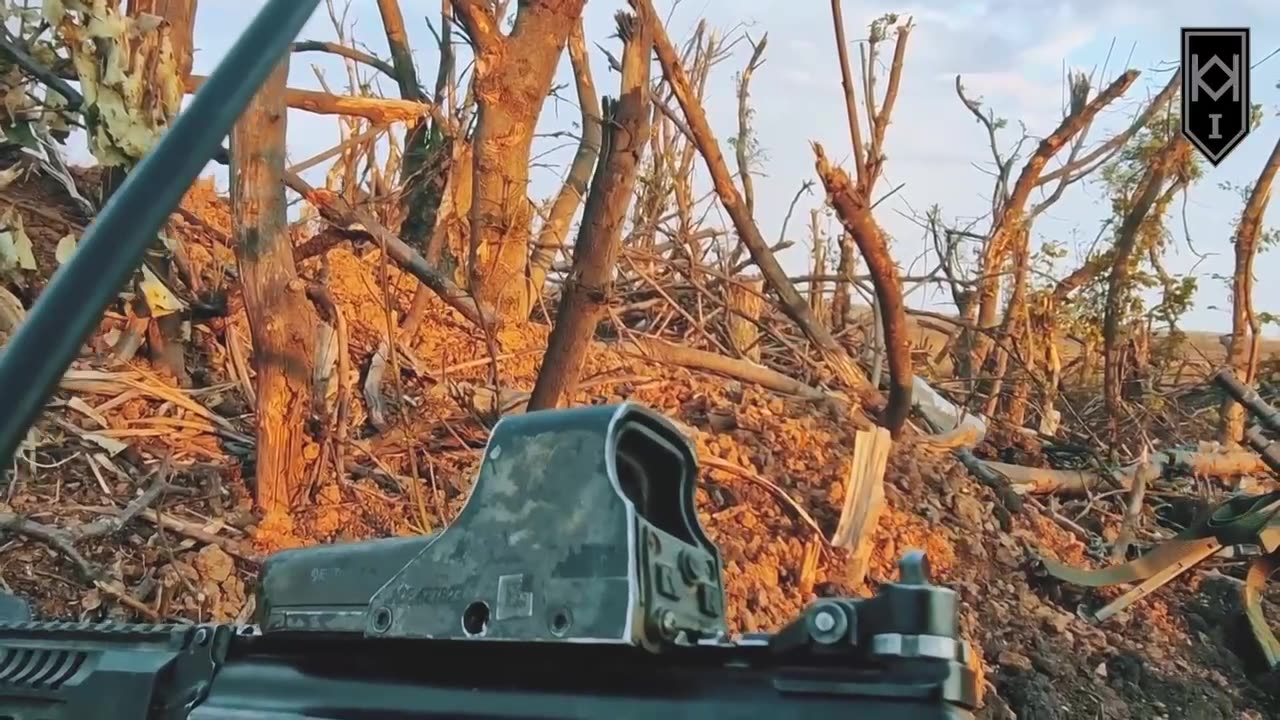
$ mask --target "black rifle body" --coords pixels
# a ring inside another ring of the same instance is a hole
[[[916,720],[972,718],[971,712],[942,698],[958,681],[927,666],[897,669],[790,663],[763,645],[688,648],[661,654],[623,646],[456,641],[359,640],[343,637],[274,638],[262,635],[239,635],[233,626],[116,626],[33,623],[0,627],[0,718],[20,720],[412,720],[435,718],[662,718],[800,718],[841,716]]]

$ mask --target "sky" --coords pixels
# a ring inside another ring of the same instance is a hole
[[[1270,0],[986,0],[918,0],[844,3],[847,38],[852,42],[865,37],[869,21],[889,11],[914,18],[899,97],[886,138],[887,163],[880,191],[903,187],[878,207],[877,218],[893,239],[895,255],[906,273],[919,274],[932,268],[921,229],[909,218],[937,203],[946,218],[962,221],[984,215],[990,203],[990,152],[984,130],[961,104],[954,91],[954,77],[961,74],[967,92],[1011,122],[1002,139],[1007,148],[1017,141],[1019,121],[1036,137],[1049,133],[1062,117],[1064,69],[1091,71],[1103,86],[1128,66],[1142,72],[1136,85],[1097,119],[1089,137],[1100,140],[1127,125],[1145,101],[1166,82],[1178,58],[1181,26],[1250,27],[1252,34],[1252,102],[1262,104],[1267,117],[1216,169],[1206,163],[1206,177],[1190,192],[1184,209],[1171,218],[1174,240],[1166,261],[1171,272],[1194,272],[1201,282],[1195,309],[1184,318],[1185,328],[1226,333],[1230,326],[1228,291],[1216,274],[1229,276],[1233,262],[1231,238],[1242,201],[1220,184],[1252,184],[1280,134],[1280,53],[1267,58],[1280,47],[1280,4]],[[851,151],[828,1],[822,0],[680,0],[672,14],[667,33],[681,45],[701,16],[724,33],[745,32],[755,39],[768,32],[766,62],[752,77],[754,128],[765,154],[755,181],[757,218],[765,237],[777,237],[794,194],[804,181],[816,179],[810,141],[820,141],[834,160],[847,165]],[[1110,208],[1100,186],[1086,181],[1074,187],[1035,224],[1035,242],[1056,241],[1078,249],[1091,243]],[[195,73],[210,73],[263,0],[200,0],[196,26]],[[616,95],[618,80],[596,43],[616,53],[621,43],[613,36],[613,13],[626,7],[624,0],[589,0],[584,22],[598,92]],[[710,121],[722,143],[736,133],[735,77],[751,50],[744,42],[735,55],[713,73],[705,102]],[[337,143],[337,119],[294,110],[289,115],[289,156],[296,163]],[[427,15],[438,25],[439,3],[401,0],[420,78],[434,78],[438,55]],[[347,77],[339,60],[325,54],[307,53],[292,58],[290,86],[319,90],[318,70],[336,87]],[[351,0],[348,16],[358,41],[379,57],[389,57],[375,0]],[[792,274],[806,273],[808,209],[824,204],[820,191],[801,199],[787,233],[797,244],[781,260]],[[567,53],[556,80],[569,90],[543,109],[539,132],[568,128],[578,119]],[[558,167],[534,169],[529,196],[538,203],[556,192],[574,148],[566,146],[541,159]],[[1280,293],[1267,293],[1267,278],[1280,274],[1280,250],[1258,258],[1256,310],[1280,313]],[[299,39],[328,40],[337,36],[323,4]],[[947,299],[941,290],[919,290],[908,299],[913,306],[941,306]],[[1280,225],[1280,201],[1267,212],[1266,225]],[[394,83],[387,78],[380,82],[385,95],[396,96]],[[671,0],[654,0],[664,17],[672,7]],[[550,150],[565,141],[547,140],[534,153]]]

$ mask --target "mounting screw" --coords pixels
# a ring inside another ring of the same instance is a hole
[[[828,610],[824,610],[816,615],[814,622],[815,627],[820,631],[825,633],[830,631],[836,626],[837,622],[834,616]]]
[[[674,613],[668,609],[660,609],[657,614],[657,627],[661,635],[668,639],[672,639],[678,634],[678,624]]]
[[[384,606],[378,608],[374,611],[373,622],[373,628],[376,633],[385,633],[390,629],[393,617],[391,609]]]
[[[850,635],[851,621],[849,614],[840,606],[830,601],[821,601],[812,607],[806,623],[809,635],[814,642],[825,645],[835,645],[845,640]]]

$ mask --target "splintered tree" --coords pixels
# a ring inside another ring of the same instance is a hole
[[[1024,423],[1034,385],[1042,389],[1041,428],[1052,434],[1056,416],[1055,404],[1062,363],[1057,354],[1060,319],[1066,300],[1083,287],[1089,287],[1109,266],[1110,253],[1104,261],[1095,253],[1060,282],[1044,283],[1036,267],[1055,260],[1061,249],[1052,241],[1033,251],[1031,231],[1036,220],[1063,197],[1067,189],[1094,174],[1124,150],[1136,135],[1148,127],[1158,111],[1165,111],[1180,85],[1180,73],[1174,72],[1158,95],[1145,104],[1125,129],[1091,147],[1086,145],[1092,125],[1101,111],[1123,96],[1139,77],[1137,71],[1128,70],[1100,89],[1094,88],[1094,78],[1078,71],[1068,74],[1068,101],[1057,127],[1034,145],[1034,149],[1018,169],[1023,147],[1034,141],[1025,130],[1009,152],[1001,132],[1008,124],[966,91],[958,75],[954,85],[960,101],[985,131],[993,162],[989,228],[981,232],[974,221],[958,228],[945,225],[935,207],[920,224],[931,234],[960,316],[954,355],[957,376],[984,380],[972,383],[971,402],[985,394],[985,401],[976,405],[981,415],[992,416],[1003,403],[1001,415],[1019,427]],[[981,245],[972,277],[966,278],[964,243],[976,240]],[[1050,170],[1049,163],[1062,155],[1059,167]],[[1013,388],[1005,390],[1006,376]]]
[[[1058,126],[1041,140],[1010,188],[1012,159],[995,158],[1000,169],[996,193],[992,200],[993,222],[983,247],[976,293],[971,306],[962,308],[963,314],[973,319],[975,327],[966,329],[959,374],[970,378],[980,373],[995,343],[991,334],[998,326],[1000,296],[1009,263],[1014,263],[1013,290],[1009,307],[1016,313],[1025,294],[1032,221],[1044,202],[1029,210],[1033,191],[1051,181],[1044,172],[1050,161],[1070,144],[1072,149],[1066,165],[1054,173],[1060,189],[1049,199],[1055,201],[1067,185],[1082,178],[1096,167],[1095,163],[1121,143],[1110,142],[1083,157],[1078,156],[1085,132],[1101,110],[1123,95],[1139,76],[1138,70],[1129,70],[1091,98],[1088,79],[1081,76],[1073,83],[1070,108]],[[958,75],[955,88],[967,108],[985,124],[995,153],[996,122],[980,112],[978,103],[965,97]],[[1007,361],[997,357],[997,364]],[[998,395],[998,387],[990,394]]]
[[[303,282],[297,276],[291,240],[287,228],[284,175],[286,122],[285,90],[289,64],[287,55],[260,89],[231,132],[231,204],[235,229],[235,248],[254,351],[253,360],[256,376],[256,503],[267,515],[287,513],[295,492],[304,485],[303,429],[308,410],[314,323]]]
[[[1020,426],[1024,423],[1034,378],[1042,388],[1041,427],[1051,432],[1056,422],[1054,403],[1061,370],[1056,341],[1057,312],[1072,291],[1101,272],[1106,265],[1091,257],[1079,268],[1048,288],[1038,288],[1031,272],[1035,260],[1029,242],[1031,226],[1037,218],[1061,198],[1068,186],[1088,176],[1112,155],[1121,154],[1126,144],[1151,122],[1158,112],[1167,112],[1180,84],[1181,73],[1175,71],[1164,87],[1144,108],[1127,128],[1087,154],[1081,155],[1091,122],[1084,125],[1071,142],[1066,163],[1063,167],[1040,176],[1039,184],[1054,183],[1053,191],[1031,207],[1024,221],[1025,241],[1017,247],[1013,260],[1013,286],[998,333],[1000,344],[995,363],[995,378],[990,387],[985,413],[992,416],[1001,400],[1005,400],[1006,416],[1011,423]],[[1089,105],[1090,81],[1083,73],[1073,73],[1070,79],[1070,117]],[[1008,373],[1010,360],[1015,357],[1021,365],[1020,371],[1014,374],[1012,391],[1002,399],[1002,389]],[[1039,259],[1051,258],[1056,249],[1050,244],[1041,250]]]
[[[817,171],[827,193],[827,198],[848,234],[859,249],[870,271],[880,312],[889,370],[889,395],[883,422],[895,438],[900,434],[911,408],[912,374],[909,341],[900,275],[888,247],[886,236],[872,215],[874,187],[885,163],[884,140],[900,85],[907,43],[911,27],[909,22],[898,27],[895,47],[886,90],[882,99],[874,96],[879,44],[887,38],[887,29],[898,21],[896,15],[887,15],[872,23],[862,65],[865,108],[869,133],[865,144],[847,54],[840,0],[832,0],[832,13],[854,158],[856,181],[843,170],[830,164],[821,145],[814,143]]]
[[[175,79],[183,83],[192,73],[194,24],[198,0],[129,0],[128,14],[132,19],[149,15],[163,19],[154,42],[144,44],[142,48],[147,54],[144,72],[150,76],[159,73],[172,74]],[[179,379],[186,381],[185,357],[183,337],[183,314],[171,312],[160,316],[154,316],[147,330],[148,343],[153,359],[161,362]],[[172,249],[161,240],[152,251],[153,264],[162,276],[162,281],[171,286],[178,280]],[[104,200],[114,189],[114,182],[103,185]],[[106,178],[116,181],[121,174],[109,173]],[[171,64],[167,55],[171,53]]]
[[[632,197],[650,129],[649,69],[653,43],[650,24],[638,7],[639,17],[624,13],[616,15],[618,33],[624,43],[619,100],[605,98],[602,109],[605,130],[602,145],[575,247],[572,271],[564,283],[558,315],[529,404],[529,410],[554,409],[562,400],[571,402],[588,345],[612,295],[615,264],[621,248],[622,228]]]
[[[478,109],[473,142],[473,189],[469,215],[470,239],[464,256],[452,258],[454,263],[465,265],[470,289],[480,303],[497,309],[500,318],[523,322],[529,314],[533,295],[528,280],[529,242],[534,209],[527,196],[531,151],[536,125],[565,45],[583,10],[585,0],[529,0],[519,3],[512,32],[503,34],[491,3],[484,0],[454,0],[454,8],[475,52],[474,93]]]
[[[127,11],[129,16],[134,18],[149,15],[162,19],[163,23],[158,29],[162,37],[166,35],[173,60],[172,69],[177,73],[177,77],[184,80],[191,75],[193,64],[193,37],[194,23],[197,10],[197,0],[129,0]]]
[[[177,115],[183,95],[183,80],[191,71],[193,25],[197,0],[130,0],[122,15],[120,0],[100,0],[90,6],[45,2],[44,13],[67,47],[83,97],[82,107],[91,151],[104,170],[99,202],[105,204],[135,164],[152,148]],[[153,359],[181,381],[186,381],[182,336],[183,312],[190,300],[178,288],[172,249],[159,240],[147,257],[137,282],[140,290],[131,309],[135,315],[115,351],[123,358],[131,357],[146,337]]]
[[[1234,242],[1235,258],[1232,291],[1233,304],[1232,333],[1228,350],[1228,363],[1242,383],[1251,385],[1255,380],[1260,353],[1261,321],[1253,306],[1253,265],[1262,236],[1262,220],[1269,202],[1272,186],[1280,166],[1280,141],[1277,142],[1248,195],[1236,229]],[[1244,431],[1244,409],[1228,396],[1221,409],[1220,441],[1227,445],[1237,443],[1242,439]]]

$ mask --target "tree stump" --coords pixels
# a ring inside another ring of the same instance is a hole
[[[846,579],[855,588],[865,583],[879,518],[885,506],[883,482],[889,453],[893,444],[890,431],[878,427],[870,431],[857,431],[855,438],[854,454],[850,473],[846,481],[844,503],[837,528],[830,541],[833,546],[851,550]]]

